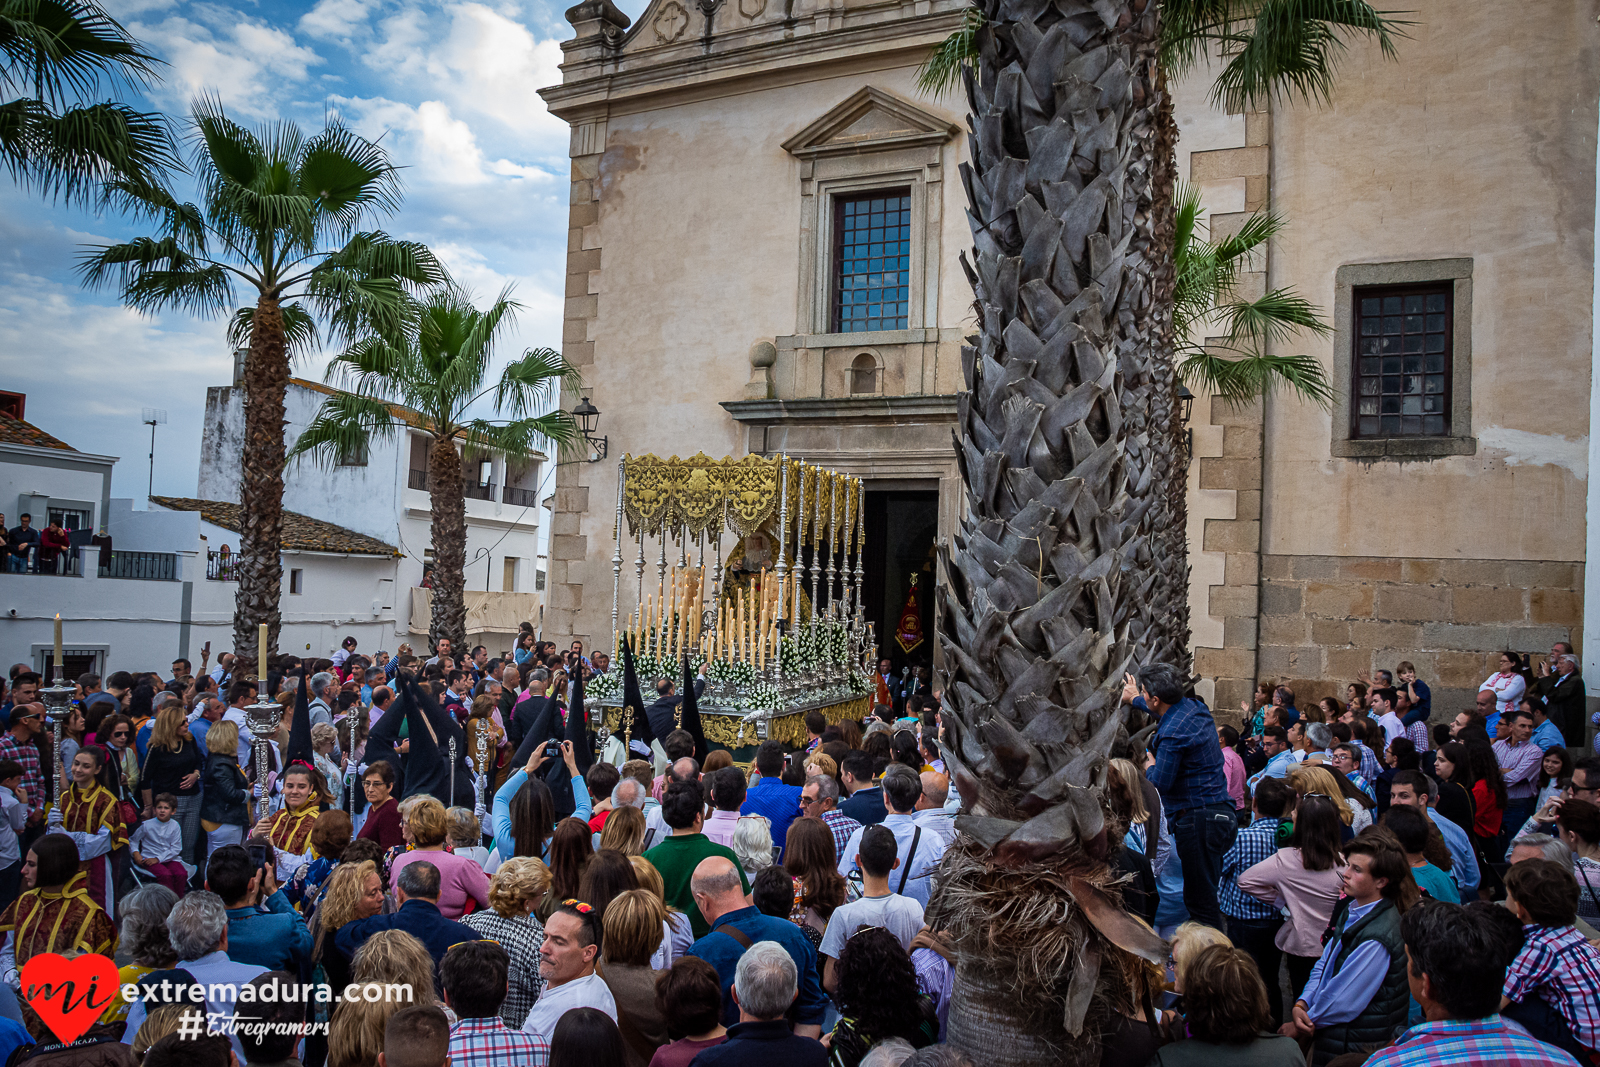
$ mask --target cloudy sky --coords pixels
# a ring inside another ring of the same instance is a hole
[[[547,113],[536,89],[559,82],[560,41],[571,34],[560,4],[546,0],[421,4],[400,0],[217,3],[192,0],[108,0],[107,7],[165,66],[163,81],[134,104],[182,117],[195,93],[215,91],[231,114],[246,123],[286,119],[317,129],[330,111],[383,142],[404,171],[405,205],[383,225],[392,234],[427,243],[483,301],[510,283],[525,308],[504,356],[534,345],[559,346],[568,185],[567,126]],[[150,433],[140,420],[143,407],[166,408],[170,422],[157,430],[155,493],[185,496],[195,491],[205,389],[230,382],[231,360],[222,323],[171,313],[147,318],[120,306],[113,293],[84,291],[73,274],[74,257],[84,245],[142,233],[125,219],[53,207],[0,178],[0,388],[27,393],[27,419],[84,451],[118,456],[113,495],[144,496]],[[324,360],[298,365],[294,373],[320,379]],[[646,0],[624,0],[618,5],[637,18]]]

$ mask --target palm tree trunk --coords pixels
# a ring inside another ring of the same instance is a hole
[[[1106,753],[1122,724],[1118,687],[1135,651],[1150,642],[1149,567],[1152,490],[1147,420],[1154,263],[1151,174],[1157,5],[1149,0],[1057,0],[1027,4],[980,0],[987,24],[979,33],[979,77],[969,80],[972,163],[962,168],[976,248],[968,272],[978,300],[979,333],[963,354],[964,390],[958,399],[958,454],[969,507],[948,557],[940,635],[949,668],[943,750],[962,797],[961,837],[948,855],[929,922],[952,933],[961,957],[949,1039],[987,1067],[1098,1062],[1100,1041],[1090,1020],[1104,1015],[1098,964],[1108,918],[1120,912],[1090,887],[1106,885],[1107,822],[1101,797]]]
[[[466,614],[464,600],[466,529],[461,457],[450,439],[435,440],[430,456],[429,484],[434,562],[430,640],[435,648],[441,638],[449,638],[456,649],[464,651]]]
[[[285,445],[285,396],[288,373],[288,356],[282,312],[277,297],[262,293],[256,305],[244,375],[245,440],[241,461],[240,498],[241,513],[240,550],[238,555],[234,650],[244,663],[257,663],[258,625],[267,624],[269,651],[277,646],[281,621],[282,540]]]
[[[1188,591],[1187,494],[1188,466],[1187,440],[1177,393],[1178,384],[1173,336],[1175,275],[1176,167],[1177,130],[1165,71],[1158,63],[1154,78],[1158,93],[1152,159],[1152,192],[1154,261],[1153,296],[1150,324],[1154,344],[1150,414],[1156,518],[1153,528],[1154,599],[1157,640],[1153,642],[1152,657],[1170,663],[1187,676],[1191,666]]]

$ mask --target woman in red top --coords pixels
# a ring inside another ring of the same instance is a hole
[[[369,765],[363,776],[363,785],[369,806],[366,818],[358,837],[374,840],[386,850],[405,844],[404,832],[397,801],[392,797],[394,782],[394,770],[388,762],[380,760]]]

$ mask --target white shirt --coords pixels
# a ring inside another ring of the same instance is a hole
[[[245,714],[242,709],[229,706],[224,713],[221,719],[237,724],[239,735],[237,759],[241,767],[248,767],[250,757],[252,736],[248,728]]]
[[[894,935],[906,951],[910,952],[910,944],[924,926],[924,908],[919,902],[896,892],[882,897],[864,897],[837,907],[828,921],[818,953],[838,960],[847,940],[862,926],[882,926]],[[891,886],[896,875],[891,871]]]
[[[1405,736],[1406,729],[1403,720],[1392,710],[1382,715],[1378,720],[1379,725],[1383,727],[1386,737],[1386,744],[1391,743],[1397,738]]]
[[[926,831],[931,831],[939,835],[944,839],[946,847],[954,841],[955,831],[953,823],[954,813],[942,808],[935,809],[923,809],[913,813],[914,822]]]
[[[614,998],[602,978],[593,973],[559,986],[546,985],[538,1000],[530,1011],[521,1029],[525,1032],[539,1035],[548,1042],[561,1016],[568,1011],[578,1008],[589,1007],[601,1010],[615,1022],[617,1014]]]
[[[132,851],[142,856],[163,863],[178,859],[182,849],[182,827],[174,817],[163,822],[156,818],[141,822],[129,841]]]
[[[23,830],[29,811],[28,806],[22,803],[11,789],[0,788],[0,868],[7,867],[21,859],[19,833]]]
[[[890,889],[912,898],[925,908],[932,888],[930,874],[938,866],[947,845],[942,835],[923,829],[914,856],[910,849],[919,827],[911,814],[890,812],[881,824],[892,832],[895,838],[900,867],[892,869],[888,877]],[[838,866],[839,873],[847,878],[856,867],[855,859],[866,827],[859,827],[851,835]]]

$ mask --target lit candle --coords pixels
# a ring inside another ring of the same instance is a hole
[[[54,666],[57,673],[64,678],[63,647],[62,624],[59,612],[55,615],[54,626]]]
[[[258,626],[258,680],[260,684],[258,694],[258,702],[265,701],[266,697],[265,691],[268,674],[267,666],[268,648],[268,625],[263,623]]]

